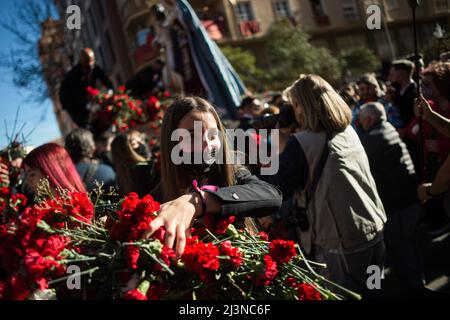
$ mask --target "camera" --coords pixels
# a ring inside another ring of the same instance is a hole
[[[251,120],[250,125],[255,129],[264,129],[287,128],[294,124],[296,124],[296,120],[292,105],[286,102],[280,107],[280,113],[274,115],[268,114],[255,118]]]

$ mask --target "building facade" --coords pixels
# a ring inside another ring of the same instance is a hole
[[[58,126],[61,132],[64,135],[74,129],[75,127],[71,120],[69,115],[63,110],[60,101],[59,103],[58,92],[59,86],[65,75],[65,71],[70,67],[71,63],[69,57],[64,49],[65,45],[65,39],[63,35],[63,22],[60,20],[53,20],[49,18],[41,24],[41,37],[38,43],[38,51],[41,64],[43,68],[43,76],[47,85],[48,90],[48,94],[52,102],[53,108]]]
[[[211,38],[221,45],[239,46],[254,52],[259,62],[264,61],[265,36],[271,25],[276,21],[282,19],[289,19],[293,25],[309,33],[313,44],[327,48],[335,54],[352,47],[362,46],[371,48],[383,60],[388,61],[412,53],[414,44],[411,20],[411,11],[407,0],[189,0]],[[160,56],[152,44],[155,35],[150,16],[150,8],[159,0],[54,0],[63,17],[68,5],[78,5],[81,10],[81,30],[69,30],[64,27],[65,49],[71,63],[65,69],[77,64],[80,50],[85,47],[90,47],[95,51],[98,64],[105,69],[116,86],[123,84],[137,74],[144,72],[156,58]],[[428,45],[434,36],[437,23],[445,30],[450,30],[450,0],[425,0],[417,10],[419,46]],[[366,9],[374,3],[380,7],[383,24],[381,30],[368,30],[367,25],[368,14]]]
[[[63,15],[69,5],[78,5],[81,10],[81,28],[72,30],[65,28],[66,44],[66,48],[74,66],[78,61],[80,52],[83,48],[88,47],[92,48],[96,55],[97,62],[107,73],[116,87],[122,84],[133,75],[133,67],[130,60],[121,22],[117,8],[114,1],[94,0],[59,0],[55,2]]]
[[[197,13],[211,37],[220,44],[228,44],[240,46],[254,51],[259,57],[264,50],[264,38],[271,25],[279,19],[288,19],[296,26],[309,33],[313,44],[328,48],[334,53],[353,47],[362,46],[370,48],[384,60],[391,60],[413,52],[413,37],[411,19],[411,11],[407,0],[188,0]],[[151,31],[148,21],[150,6],[159,1],[151,0],[116,0],[135,70],[143,68],[154,55],[148,52],[146,61],[145,55],[135,55],[137,51],[148,45],[145,41],[145,35]],[[417,10],[419,45],[429,44],[438,23],[445,30],[450,30],[450,0],[425,0]],[[366,9],[373,4],[379,5],[383,22],[381,30],[368,30],[367,25],[368,14]]]

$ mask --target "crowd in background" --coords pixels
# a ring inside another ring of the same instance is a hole
[[[422,82],[422,97],[418,99],[418,87],[413,79],[415,64],[407,59],[393,62],[387,80],[370,73],[336,90],[317,75],[303,75],[284,92],[272,95],[267,101],[253,96],[245,97],[238,111],[240,129],[279,129],[280,136],[279,147],[280,171],[273,176],[259,176],[258,165],[240,168],[223,165],[179,168],[173,165],[168,157],[172,146],[168,138],[175,128],[188,127],[197,119],[222,132],[224,128],[212,105],[202,98],[183,98],[176,101],[168,110],[163,121],[161,149],[150,149],[146,135],[136,129],[120,134],[108,132],[94,135],[88,128],[83,89],[88,85],[94,86],[98,78],[110,87],[109,79],[90,60],[92,51],[86,51],[77,67],[62,86],[62,101],[70,104],[70,113],[79,127],[65,137],[64,147],[53,143],[40,146],[26,154],[17,153],[13,163],[24,171],[18,189],[33,201],[42,179],[48,179],[52,189],[62,188],[90,193],[101,183],[106,188],[114,187],[119,197],[135,191],[140,197],[151,193],[157,200],[167,204],[162,210],[161,219],[155,222],[174,230],[170,245],[176,244],[178,253],[183,248],[185,220],[200,218],[207,212],[222,215],[234,214],[275,238],[279,237],[298,241],[313,258],[328,265],[326,277],[350,288],[361,290],[368,264],[383,265],[409,283],[420,286],[424,284],[424,263],[420,249],[418,232],[422,226],[434,236],[448,229],[450,212],[447,206],[447,192],[450,188],[450,119],[450,62],[444,54],[440,60],[418,69]],[[218,141],[203,141],[203,148],[215,150]],[[191,185],[192,179],[215,188],[203,189]],[[6,168],[2,165],[0,172],[3,180],[7,179]],[[423,151],[420,147],[420,126],[423,132]],[[69,90],[75,83],[78,91]]]

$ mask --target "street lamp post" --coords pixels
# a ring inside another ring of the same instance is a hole
[[[416,16],[416,9],[420,6],[421,2],[420,0],[408,0],[409,5],[412,11],[412,19],[414,38],[414,58],[415,66],[414,79],[416,83],[417,87],[417,97],[421,96],[421,88],[420,67],[420,57],[418,51],[417,23]],[[424,182],[425,178],[425,169],[424,146],[423,125],[423,121],[422,117],[419,117],[419,167],[420,165],[419,171],[421,182]]]
[[[392,60],[395,60],[396,58],[396,53],[391,36],[389,28],[387,21],[387,17],[386,4],[385,6],[384,0],[382,0],[381,3],[383,15],[383,22],[385,33],[389,47],[391,52],[391,56]]]

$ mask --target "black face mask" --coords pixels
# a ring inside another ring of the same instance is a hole
[[[180,165],[184,171],[188,173],[193,177],[199,178],[205,176],[210,173],[215,162],[214,154],[215,156],[215,151],[213,150],[207,160],[203,159],[203,152],[196,152],[188,153],[190,158],[190,164],[184,163]],[[194,162],[196,154],[197,154],[198,159],[202,159],[202,163],[196,164]],[[183,151],[181,151],[181,155],[183,158]]]
[[[20,187],[20,192],[26,196],[28,204],[29,203],[33,203],[35,199],[36,195],[36,194],[33,189],[26,184],[27,183],[22,183]]]
[[[148,158],[150,158],[150,151],[147,145],[145,144],[139,144],[139,147],[133,150],[137,153],[143,157]]]

